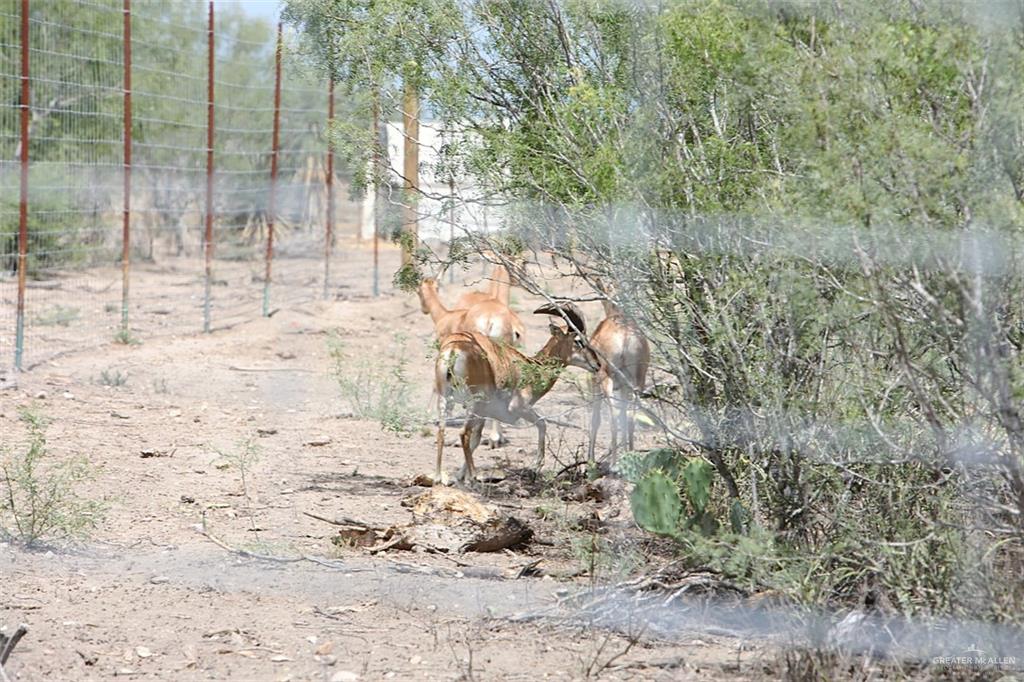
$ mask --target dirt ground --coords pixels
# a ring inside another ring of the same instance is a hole
[[[49,420],[48,448],[55,457],[85,456],[95,474],[80,491],[107,504],[103,520],[85,543],[32,550],[0,543],[0,625],[27,624],[29,630],[6,667],[13,680],[144,679],[330,680],[379,679],[629,679],[762,678],[769,654],[763,644],[696,629],[681,629],[670,637],[608,631],[564,620],[523,617],[556,604],[561,597],[622,578],[648,557],[650,540],[633,528],[622,494],[602,502],[584,501],[554,474],[584,454],[585,431],[578,427],[551,427],[543,484],[530,482],[536,434],[528,426],[508,430],[511,442],[497,450],[480,449],[477,464],[502,471],[505,481],[483,486],[479,494],[533,527],[538,541],[512,551],[452,556],[391,550],[376,554],[331,543],[337,528],[307,515],[348,517],[386,526],[411,519],[402,499],[423,489],[410,481],[433,467],[434,433],[430,427],[399,434],[383,430],[379,420],[355,418],[352,402],[336,381],[331,349],[339,347],[345,370],[387,387],[405,347],[410,406],[425,414],[430,402],[432,326],[413,296],[387,289],[378,300],[369,296],[369,254],[352,252],[333,301],[284,306],[275,315],[204,335],[141,335],[139,345],[110,344],[62,355],[17,377],[17,387],[0,391],[0,444],[15,451],[26,439],[18,410],[28,407]],[[584,425],[579,370],[572,370],[537,407],[567,424]],[[517,291],[512,302],[528,323],[527,347],[532,353],[546,339],[546,319],[526,314],[536,302]],[[461,465],[456,429],[449,429],[445,465],[451,474]],[[546,576],[514,577],[533,561]],[[392,272],[398,256],[385,252],[384,273]],[[242,549],[279,560],[258,559],[229,550]],[[586,308],[591,326],[599,320],[597,308]],[[454,301],[460,287],[448,287],[445,297]]]

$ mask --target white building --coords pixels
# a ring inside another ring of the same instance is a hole
[[[448,241],[454,224],[456,237],[462,231],[492,230],[500,227],[500,212],[494,208],[484,208],[470,200],[477,195],[477,187],[465,177],[456,177],[452,188],[447,178],[438,178],[436,171],[438,155],[445,142],[440,130],[421,121],[419,132],[419,172],[418,185],[422,193],[418,205],[418,232],[420,240],[433,240]],[[400,188],[404,182],[404,139],[403,124],[399,122],[387,122],[384,130],[392,187]],[[361,207],[361,229],[363,238],[371,239],[374,232],[374,191],[368,191]],[[397,203],[402,199],[397,192],[390,200]],[[389,201],[386,195],[379,200]],[[455,199],[452,203],[453,189]]]

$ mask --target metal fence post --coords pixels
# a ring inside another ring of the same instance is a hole
[[[203,332],[210,332],[210,303],[212,274],[214,163],[214,80],[215,45],[214,34],[214,0],[209,0],[208,29],[208,74],[207,137],[207,173],[206,206],[204,240],[204,250],[205,270],[203,316]]]
[[[14,365],[16,371],[23,368],[24,339],[25,297],[28,247],[28,192],[30,99],[29,64],[29,0],[21,0],[21,74],[20,131],[20,187],[18,243],[16,331]]]
[[[327,204],[325,234],[324,273],[323,298],[327,300],[329,293],[330,261],[333,243],[334,211],[334,189],[333,185],[334,165],[334,155],[333,146],[330,136],[334,118],[334,79],[331,75],[328,84],[327,154],[326,161],[326,197]]]
[[[272,271],[274,228],[276,209],[276,196],[278,169],[281,92],[281,58],[283,46],[282,41],[282,22],[279,21],[277,28],[277,39],[275,53],[275,76],[271,166],[271,179],[268,203],[267,233],[262,313],[264,317],[269,316],[269,306]]]
[[[123,86],[124,90],[124,144],[123,193],[122,267],[121,338],[123,342],[129,341],[129,299],[130,277],[130,243],[132,159],[132,94],[131,7],[130,0],[124,0],[123,46],[124,64]]]

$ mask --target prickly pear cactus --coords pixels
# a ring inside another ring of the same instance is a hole
[[[638,524],[647,531],[662,535],[671,536],[677,534],[680,517],[682,513],[682,505],[677,484],[670,478],[660,471],[655,471],[650,473],[637,483],[630,498],[633,515]]]
[[[667,448],[661,448],[648,451],[633,451],[623,454],[613,467],[613,471],[629,482],[634,484],[639,482],[650,472],[655,469],[659,469],[665,472],[670,476],[675,476],[677,471],[679,455],[677,451]]]
[[[701,515],[705,512],[710,496],[713,472],[712,465],[700,457],[694,457],[687,460],[681,471],[688,497],[697,515]]]
[[[612,471],[617,474],[630,483],[637,483],[643,476],[646,471],[645,462],[646,452],[630,451],[620,456],[618,460],[612,467]]]

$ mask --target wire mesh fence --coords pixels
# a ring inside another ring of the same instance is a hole
[[[278,38],[269,23],[203,3],[134,3],[124,0],[66,3],[5,0],[0,5],[0,301],[0,363],[27,369],[64,350],[119,340],[126,343],[159,333],[183,333],[228,326],[294,302],[327,294],[325,254],[328,86],[286,55],[281,61],[279,100],[275,98],[275,66]],[[21,239],[22,146],[27,144],[25,238]],[[279,121],[278,176],[271,192],[275,110]],[[19,286],[19,250],[25,251],[24,284]],[[209,212],[209,245],[204,233]]]

